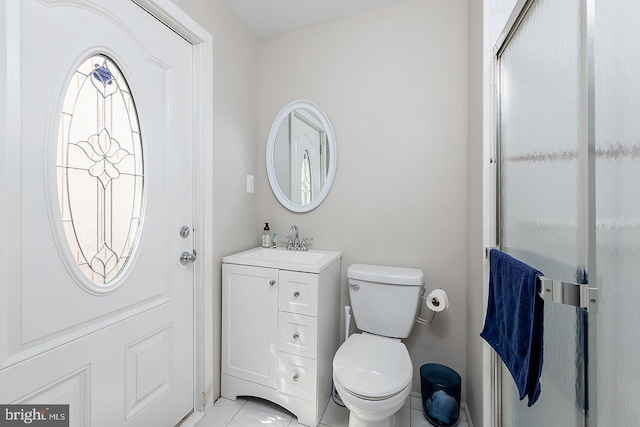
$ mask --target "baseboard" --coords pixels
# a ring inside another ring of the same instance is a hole
[[[193,411],[189,416],[184,419],[178,424],[177,423],[176,427],[195,427],[198,422],[204,417],[206,413],[203,411]]]

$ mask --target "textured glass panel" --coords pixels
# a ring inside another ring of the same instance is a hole
[[[309,151],[305,150],[304,152],[301,169],[301,199],[303,205],[310,203],[312,198],[311,171],[311,167],[309,155]]]
[[[596,222],[597,284],[600,290],[598,321],[597,382],[598,426],[632,426],[640,423],[640,362],[640,312],[638,305],[640,298],[640,56],[640,40],[637,29],[640,16],[640,2],[612,0],[605,2],[596,2]]]
[[[118,66],[104,55],[95,55],[82,63],[72,77],[64,99],[58,135],[58,188],[60,208],[67,239],[71,251],[81,272],[96,285],[107,285],[118,277],[131,255],[139,230],[143,191],[143,171],[142,144],[139,132],[137,113],[127,84]]]
[[[581,240],[579,236],[579,158],[581,97],[579,82],[580,63],[579,0],[537,0],[501,58],[502,81],[501,86],[501,222],[502,226],[501,245],[503,250],[555,279],[576,282],[576,271],[581,271]],[[544,358],[540,399],[530,408],[520,400],[509,371],[503,367],[502,409],[503,425],[507,427],[582,426],[580,367],[581,354],[580,321],[575,308],[550,303],[545,305]]]

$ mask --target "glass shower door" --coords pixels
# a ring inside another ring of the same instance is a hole
[[[531,408],[519,400],[509,373],[503,368],[501,391],[502,426],[640,426],[640,362],[640,310],[637,305],[640,298],[640,133],[640,2],[628,0],[533,0],[519,3],[526,12],[498,53],[499,92],[500,190],[500,241],[502,249],[538,269],[548,277],[569,282],[584,283],[587,279],[599,289],[597,318],[578,308],[545,302],[545,339],[542,393],[538,402]]]
[[[596,129],[596,245],[598,286],[600,290],[598,319],[597,384],[598,389],[597,416],[599,426],[640,426],[640,361],[640,309],[638,305],[640,298],[640,38],[638,23],[640,19],[640,2],[627,0],[596,1],[595,71]]]
[[[572,283],[585,283],[587,255],[585,230],[588,226],[584,208],[587,181],[584,166],[586,152],[584,119],[585,103],[582,75],[584,64],[581,54],[581,0],[537,0],[528,3],[521,21],[498,53],[499,93],[500,211],[499,241],[501,250],[541,271],[546,277]],[[544,359],[540,399],[531,407],[518,399],[518,391],[508,370],[501,362],[501,419],[503,427],[584,427],[583,407],[586,397],[584,381],[585,371],[584,355],[587,318],[583,310],[575,307],[553,303],[545,303],[544,322]]]

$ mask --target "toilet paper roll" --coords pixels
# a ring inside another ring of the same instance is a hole
[[[448,296],[444,290],[440,289],[435,289],[428,295],[427,300],[427,307],[431,310],[435,312],[439,312],[443,311],[448,308],[449,304]]]

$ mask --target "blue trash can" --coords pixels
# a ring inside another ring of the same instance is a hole
[[[421,390],[423,407],[426,416],[431,423],[440,427],[448,427],[453,426],[458,422],[459,416],[461,392],[461,377],[456,371],[446,366],[439,364],[432,363],[423,365],[420,367],[421,381]]]

